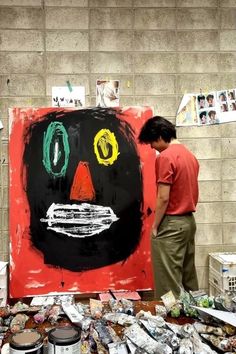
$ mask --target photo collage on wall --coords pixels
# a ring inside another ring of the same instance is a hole
[[[232,89],[226,90],[215,91],[212,91],[206,94],[205,93],[193,94],[185,94],[182,100],[177,113],[176,120],[176,125],[181,126],[198,125],[196,126],[209,125],[223,123],[227,122],[236,121],[236,89]]]

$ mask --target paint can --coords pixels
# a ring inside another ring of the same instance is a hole
[[[64,354],[62,353],[71,354],[80,354],[80,345],[81,329],[70,326],[65,326],[63,327],[58,327],[51,330],[48,334],[48,354]]]
[[[25,329],[27,330],[22,330],[12,335],[10,341],[10,354],[43,354],[43,338],[41,334],[36,330],[32,329]]]

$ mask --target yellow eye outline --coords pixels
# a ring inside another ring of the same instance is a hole
[[[119,149],[117,141],[115,135],[108,129],[102,129],[95,135],[94,140],[94,151],[97,158],[98,163],[106,166],[111,165],[117,160],[119,154],[120,154],[118,150]],[[111,146],[112,150],[112,155],[108,158],[101,157],[98,147],[99,147],[102,152],[104,156],[107,156],[109,151],[108,147]]]

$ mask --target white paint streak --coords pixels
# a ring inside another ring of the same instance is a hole
[[[58,142],[55,142],[54,157],[53,162],[54,166],[56,166],[58,161],[58,158],[59,146]]]
[[[46,283],[40,283],[37,281],[33,281],[29,283],[24,286],[29,289],[31,288],[40,287],[42,288],[46,286]]]
[[[49,223],[47,228],[56,232],[64,234],[71,237],[79,238],[83,238],[92,236],[100,233],[105,230],[110,228],[111,224],[119,219],[114,213],[110,207],[106,207],[99,205],[94,205],[86,203],[76,204],[57,204],[53,203],[48,209],[46,216],[46,219],[41,219],[39,221]]]

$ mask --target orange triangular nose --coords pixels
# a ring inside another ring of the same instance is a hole
[[[80,162],[77,167],[74,177],[70,193],[70,200],[86,201],[90,201],[95,200],[95,192],[89,168],[89,164],[86,162]]]

